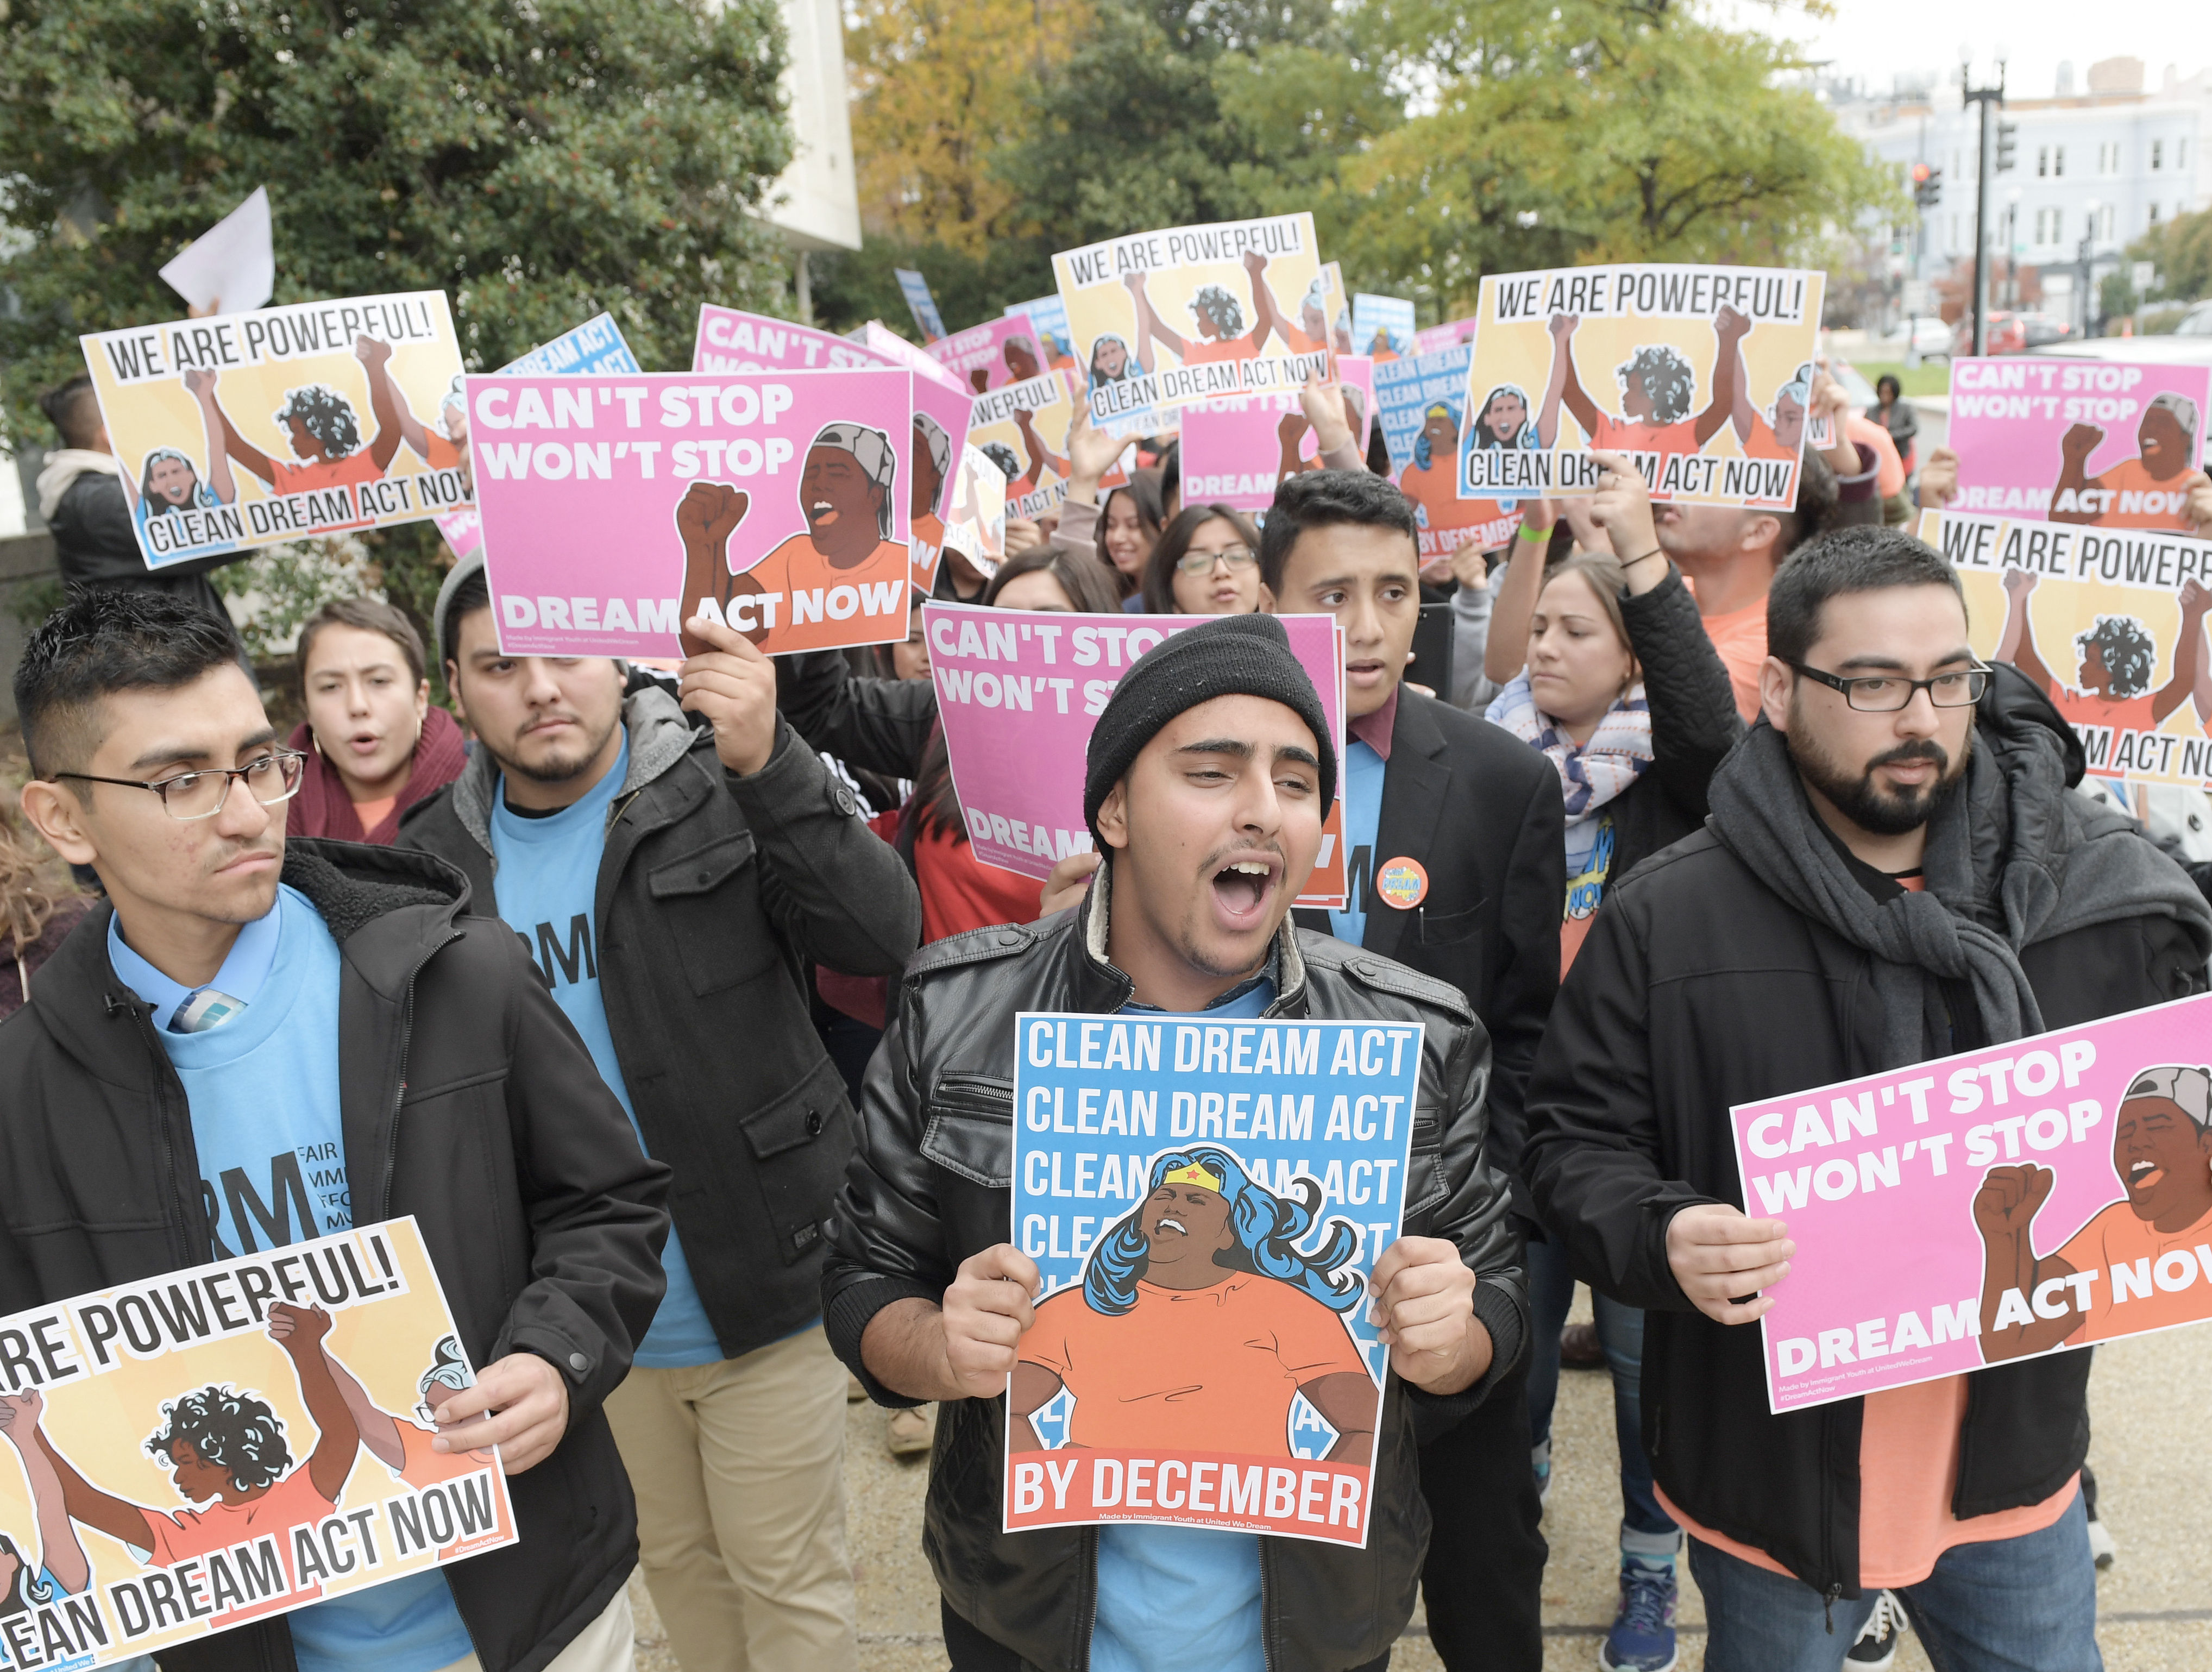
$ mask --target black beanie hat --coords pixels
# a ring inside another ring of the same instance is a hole
[[[1118,684],[1091,734],[1088,746],[1084,809],[1086,824],[1103,853],[1097,819],[1101,805],[1148,742],[1170,721],[1193,707],[1223,696],[1246,695],[1280,702],[1297,714],[1312,732],[1319,757],[1321,806],[1326,810],[1334,797],[1338,763],[1334,742],[1314,684],[1291,649],[1282,623],[1265,613],[1223,616],[1177,632],[1139,658]]]

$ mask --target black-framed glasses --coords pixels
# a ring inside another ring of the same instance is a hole
[[[55,773],[54,777],[143,789],[156,793],[171,818],[187,822],[213,817],[223,808],[233,780],[243,780],[254,799],[264,806],[279,805],[296,794],[302,782],[306,755],[297,751],[277,750],[240,768],[193,770],[156,781],[137,781],[69,772]]]
[[[1248,568],[1256,562],[1256,555],[1247,547],[1240,544],[1224,548],[1215,551],[1192,551],[1178,559],[1176,566],[1182,574],[1195,576],[1209,574],[1217,562],[1224,562],[1232,572]]]
[[[1788,664],[1796,672],[1843,693],[1850,708],[1863,712],[1897,712],[1909,706],[1917,692],[1925,690],[1936,708],[1970,708],[1978,702],[1988,686],[1991,670],[1979,666],[1916,680],[1889,674],[1844,678],[1793,660]]]

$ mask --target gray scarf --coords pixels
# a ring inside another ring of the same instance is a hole
[[[1881,1004],[1881,1067],[1898,1067],[1946,1053],[1948,1031],[1940,981],[1969,982],[1989,1043],[2002,1043],[2044,1030],[2038,1002],[2018,959],[2021,948],[2094,924],[2141,916],[2170,916],[2194,926],[2200,958],[2212,952],[2212,910],[2186,874],[2122,818],[2069,793],[2059,740],[2035,718],[1984,709],[1962,782],[1939,801],[1927,827],[1923,889],[1877,903],[1854,876],[1817,821],[1781,735],[1761,720],[1721,766],[1711,784],[1710,826],[1723,842],[1792,907],[1873,956],[1875,988]]]

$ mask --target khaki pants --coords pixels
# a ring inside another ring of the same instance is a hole
[[[605,1405],[637,1499],[642,1571],[683,1672],[854,1672],[857,1663],[854,1583],[846,1550],[842,1468],[845,1422],[845,1375],[819,1326],[735,1359],[679,1371],[635,1367]]]
[[[632,1672],[635,1634],[633,1615],[626,1585],[619,1590],[603,1612],[547,1665],[544,1672]],[[479,1659],[472,1652],[444,1669],[441,1672],[483,1672]]]

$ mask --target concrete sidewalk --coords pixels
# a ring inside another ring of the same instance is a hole
[[[2212,1545],[2196,1525],[2212,1474],[2197,1414],[2212,1385],[2212,1325],[2145,1337],[2101,1348],[2091,1386],[2094,1463],[2100,1479],[2102,1511],[2121,1548],[2118,1561],[2100,1578],[2100,1640],[2109,1672],[2197,1672],[2212,1663]],[[1544,1527],[1553,1549],[1545,1586],[1547,1670],[1591,1669],[1613,1609],[1619,1499],[1609,1387],[1602,1373],[1571,1371],[1564,1377],[1555,1427],[1555,1481]],[[847,1476],[853,1557],[859,1578],[862,1672],[940,1672],[945,1666],[935,1588],[919,1548],[920,1508],[927,1460],[893,1461],[884,1450],[882,1410],[860,1404],[848,1408]],[[1703,1608],[1686,1571],[1681,1608],[1681,1672],[1703,1667]],[[639,1584],[640,1672],[678,1672]],[[1418,1617],[1393,1660],[1394,1672],[1439,1672]],[[1898,1672],[1929,1672],[1917,1641],[1908,1638],[1896,1662]]]

